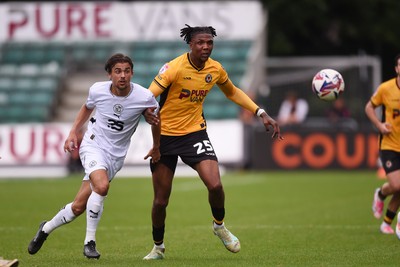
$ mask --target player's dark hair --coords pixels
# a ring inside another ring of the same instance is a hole
[[[199,33],[205,33],[210,34],[214,37],[215,36],[217,36],[216,31],[212,26],[206,26],[196,27],[192,27],[185,23],[186,27],[181,29],[180,32],[180,37],[183,37],[184,40],[188,45],[192,39],[192,37]]]
[[[395,58],[395,63],[394,61],[395,64],[393,65],[398,66],[399,64],[400,54],[397,54]]]
[[[118,63],[128,63],[131,67],[132,71],[133,69],[133,62],[130,57],[127,56],[121,53],[117,53],[117,54],[112,55],[107,61],[105,65],[105,70],[110,74],[112,70],[113,67]]]

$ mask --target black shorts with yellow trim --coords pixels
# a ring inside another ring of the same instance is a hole
[[[174,173],[177,165],[178,155],[184,163],[193,168],[195,164],[196,164],[204,160],[213,160],[218,161],[217,157],[207,133],[206,130],[201,130],[196,132],[190,133],[186,135],[180,136],[173,136],[161,135],[160,140],[160,149],[161,157],[159,161],[167,166],[168,166]],[[150,163],[152,173],[154,170],[155,164]]]
[[[400,152],[391,150],[380,150],[379,153],[380,159],[383,167],[387,175],[389,173],[400,169]]]

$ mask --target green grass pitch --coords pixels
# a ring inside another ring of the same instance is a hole
[[[21,266],[164,266],[317,266],[398,266],[400,261],[400,242],[395,235],[384,235],[379,232],[380,221],[372,216],[371,207],[373,190],[384,182],[377,179],[374,171],[272,171],[268,172],[238,172],[226,173],[222,178],[226,195],[226,225],[241,241],[242,250],[236,254],[229,253],[211,230],[211,212],[208,205],[206,189],[199,178],[176,178],[167,212],[166,233],[166,260],[146,262],[141,259],[152,249],[150,212],[153,192],[150,178],[123,179],[117,177],[112,183],[97,234],[97,248],[102,254],[100,260],[87,260],[82,253],[85,230],[85,215],[53,232],[36,255],[29,255],[26,248],[42,220],[49,219],[64,205],[72,200],[80,185],[81,178],[77,176],[63,179],[36,179],[0,180],[0,256],[7,258],[18,258]]]

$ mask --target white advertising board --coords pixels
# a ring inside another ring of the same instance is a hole
[[[238,1],[172,2],[168,1],[128,2],[63,2],[9,2],[0,4],[0,42],[15,41],[61,41],[65,42],[82,41],[105,41],[109,40],[122,41],[154,41],[179,39],[179,30],[187,24],[194,26],[212,26],[216,29],[219,38],[231,40],[239,39],[244,40],[253,40],[259,35],[264,25],[264,14],[261,3],[257,1]]]
[[[38,177],[42,176],[55,177],[65,176],[68,156],[63,150],[64,142],[69,132],[71,125],[67,123],[50,123],[48,124],[8,124],[0,125],[0,178],[17,177]],[[212,121],[208,122],[208,134],[221,164],[230,164],[241,163],[243,160],[243,127],[239,120],[226,120],[221,121]],[[143,159],[148,152],[152,145],[151,129],[147,123],[141,123],[132,138],[132,142],[126,158],[125,165],[129,167],[145,167],[149,175],[148,162]],[[133,173],[124,172],[129,177]]]

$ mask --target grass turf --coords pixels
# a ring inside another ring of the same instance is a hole
[[[222,177],[226,195],[226,226],[241,240],[242,250],[236,254],[229,253],[211,232],[211,212],[208,205],[206,188],[198,178],[176,178],[167,214],[166,231],[166,257],[164,261],[146,262],[141,259],[152,249],[150,212],[153,192],[150,178],[125,179],[117,178],[113,181],[97,233],[97,247],[102,255],[100,260],[86,260],[82,254],[85,231],[85,216],[81,216],[73,222],[58,229],[50,235],[37,255],[28,255],[27,247],[42,220],[49,220],[64,204],[71,202],[80,185],[80,177],[71,177],[63,179],[16,179],[0,180],[0,256],[7,258],[18,258],[21,266],[228,266],[397,266],[400,261],[400,242],[395,235],[384,235],[379,232],[380,221],[372,217],[371,204],[374,189],[384,182],[375,178],[375,171],[273,171],[267,172],[240,172],[228,173]]]

